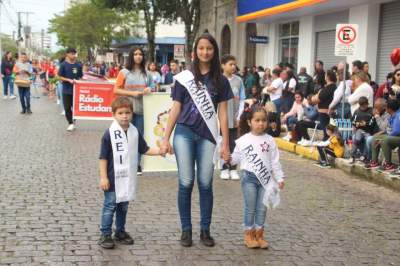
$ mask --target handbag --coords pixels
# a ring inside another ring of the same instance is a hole
[[[30,87],[31,83],[31,81],[30,80],[22,79],[18,77],[17,76],[14,82],[18,87]]]

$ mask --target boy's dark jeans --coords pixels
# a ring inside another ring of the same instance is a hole
[[[116,195],[115,191],[104,191],[104,202],[102,211],[101,222],[101,226],[100,231],[105,235],[112,235],[112,225],[113,221],[114,213],[116,213],[116,233],[125,231],[126,217],[128,209],[129,202],[123,202],[116,204]]]

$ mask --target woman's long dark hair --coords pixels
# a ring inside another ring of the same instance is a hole
[[[6,51],[4,54],[2,59],[5,61],[9,61],[7,58],[7,55],[10,54],[11,54],[11,59],[9,60],[12,61],[12,53],[10,51]]]
[[[220,65],[219,50],[218,45],[216,41],[212,35],[208,33],[204,33],[196,39],[194,47],[194,58],[192,64],[192,71],[193,71],[196,83],[199,84],[200,79],[201,75],[199,64],[199,60],[197,56],[197,50],[198,44],[200,40],[205,39],[209,41],[212,45],[214,49],[214,54],[212,59],[210,63],[210,69],[209,76],[212,83],[217,89],[220,89],[222,84],[222,75],[220,69]]]
[[[254,104],[250,107],[246,104],[244,111],[240,117],[239,126],[239,136],[242,136],[247,133],[251,131],[248,121],[251,121],[255,113],[260,112],[266,113],[265,114],[266,119],[268,119],[268,115],[267,112],[262,105],[258,104]]]
[[[129,70],[132,71],[134,68],[135,64],[134,57],[134,53],[139,50],[142,54],[143,58],[142,62],[140,64],[140,69],[143,74],[143,75],[147,76],[146,69],[146,65],[145,67],[146,61],[145,54],[142,48],[138,47],[133,47],[130,51],[129,53],[128,60],[125,67]]]

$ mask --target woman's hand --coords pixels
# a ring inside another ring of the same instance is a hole
[[[160,147],[160,153],[163,157],[164,156],[168,153],[173,154],[173,150],[171,145],[168,140],[163,140],[163,141]]]
[[[226,162],[229,162],[230,160],[230,153],[229,146],[225,145],[223,145],[220,150],[220,155],[222,159]]]
[[[110,185],[108,178],[101,178],[100,183],[100,187],[103,191],[107,191],[109,189]]]

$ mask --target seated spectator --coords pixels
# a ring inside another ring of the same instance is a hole
[[[344,142],[336,126],[329,124],[327,127],[327,136],[328,134],[329,138],[327,141],[319,143],[317,147],[319,154],[319,161],[318,166],[324,168],[330,168],[330,164],[328,160],[328,155],[333,157],[336,158],[342,158],[344,154]]]
[[[352,118],[353,131],[352,140],[352,145],[351,156],[354,163],[355,158],[359,158],[361,154],[364,155],[364,161],[366,156],[365,145],[367,138],[373,135],[379,130],[374,117],[373,113],[373,109],[369,105],[367,97],[360,97],[359,102],[359,108],[355,112]]]
[[[333,115],[334,117],[341,118],[351,118],[350,105],[348,102],[348,98],[351,94],[352,81],[351,81],[349,72],[346,72],[345,78],[344,75],[344,69],[339,69],[337,75],[340,82],[336,90],[335,90],[333,99],[330,105],[329,106],[329,114]],[[343,93],[344,95],[344,107],[343,104]],[[342,112],[344,108],[344,114],[342,117]]]
[[[291,140],[293,134],[290,132],[294,130],[294,129],[297,122],[301,120],[301,116],[302,116],[304,112],[303,109],[303,96],[301,92],[297,91],[295,94],[295,101],[292,106],[291,110],[282,117],[282,121],[281,122],[286,124],[288,132],[287,136],[283,139],[289,140],[287,141]]]
[[[305,101],[304,99],[303,108],[304,112],[303,115],[303,119],[297,122],[295,126],[295,133],[297,140],[301,140],[297,143],[300,145],[308,146],[312,143],[310,143],[310,138],[307,129],[310,128],[314,128],[315,126],[315,122],[318,116],[317,106],[311,101],[312,95],[309,95]]]
[[[380,147],[382,148],[383,153],[384,157],[384,161],[380,169],[384,171],[392,172],[396,168],[391,159],[392,154],[392,150],[400,146],[400,116],[399,101],[391,99],[387,102],[387,111],[391,116],[389,122],[390,127],[390,131],[386,132],[383,134],[373,138],[371,147],[372,153],[372,159],[370,164],[365,168],[370,169],[379,168],[378,156]]]
[[[389,125],[390,114],[386,111],[387,103],[385,99],[383,98],[379,98],[375,100],[374,107],[374,116],[379,129],[380,130],[373,135],[366,138],[365,155],[366,159],[365,162],[365,166],[367,166],[370,162],[372,154],[371,155],[372,143],[374,137],[377,138],[390,130],[388,129]]]
[[[268,112],[268,118],[267,116],[268,121],[267,130],[267,134],[271,135],[273,137],[279,137],[281,133],[281,125],[279,117],[276,112]]]
[[[354,113],[359,107],[358,102],[359,98],[363,96],[367,98],[369,103],[369,106],[372,107],[374,94],[372,89],[368,82],[368,76],[362,71],[361,71],[352,75],[352,93],[349,97],[348,100],[351,107],[351,114],[354,115]]]

